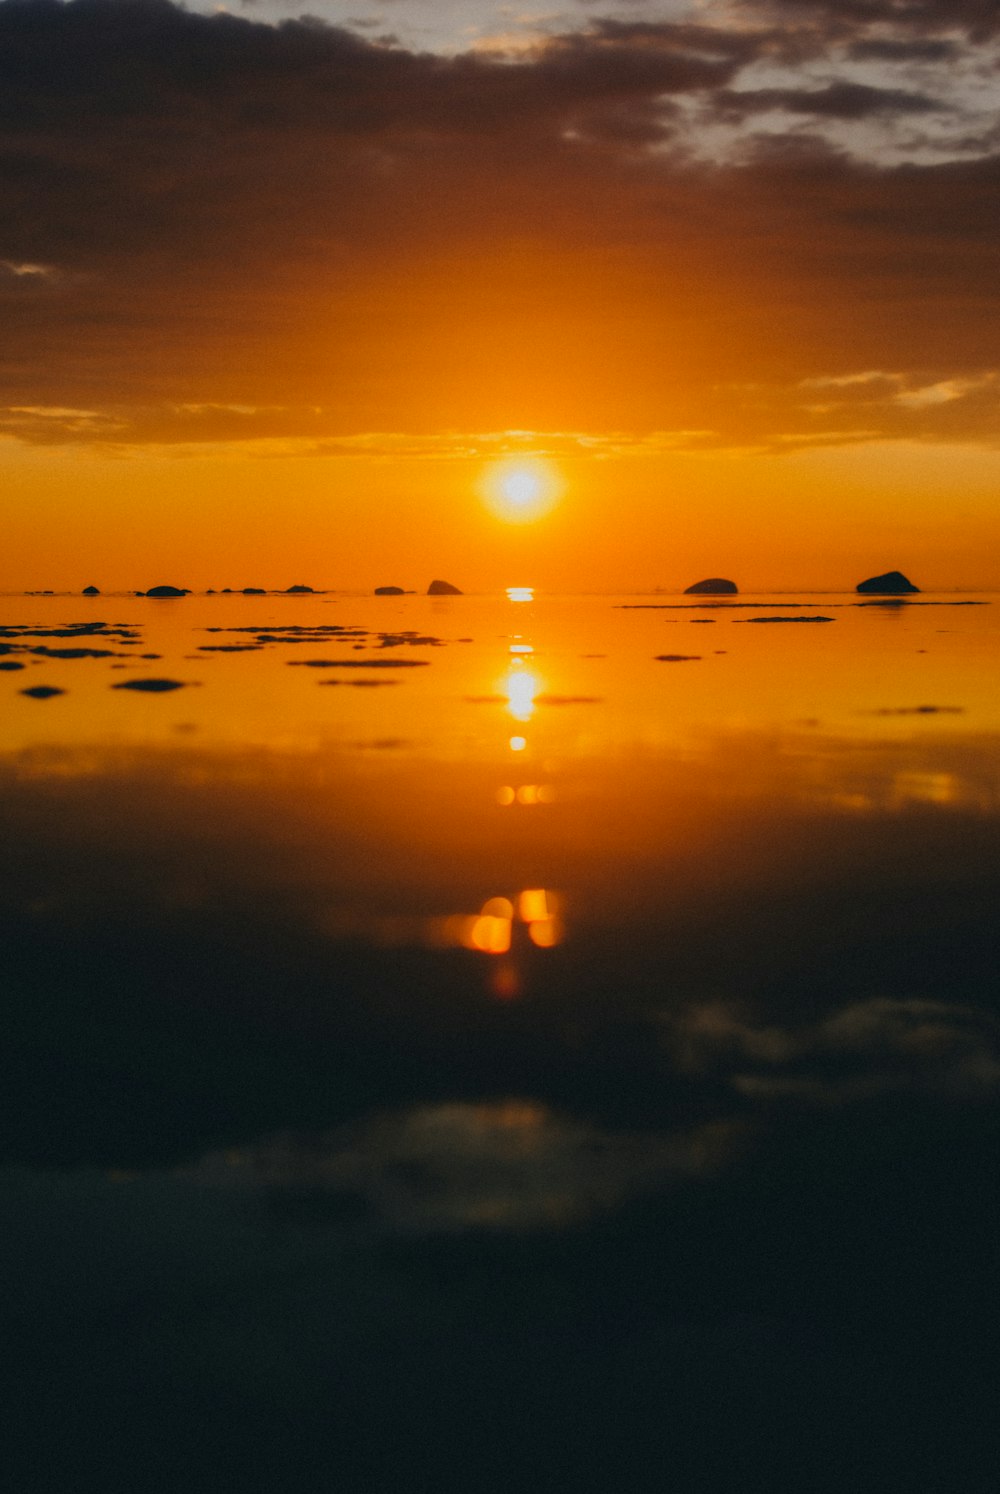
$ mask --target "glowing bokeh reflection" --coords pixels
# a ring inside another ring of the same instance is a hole
[[[491,897],[484,902],[478,914],[460,914],[434,921],[432,943],[440,946],[460,946],[476,952],[493,956],[507,955],[515,944],[515,930],[522,925],[531,943],[542,949],[551,948],[562,942],[565,932],[560,915],[562,900],[561,895],[547,888],[529,888],[521,891],[512,899],[502,895]],[[513,988],[506,992],[508,999],[517,993]],[[516,974],[515,966],[507,966],[508,970]],[[517,978],[516,991],[520,991],[520,982]]]

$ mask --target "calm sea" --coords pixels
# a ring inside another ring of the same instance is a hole
[[[255,1491],[531,1494],[994,1489],[996,1471],[1000,849],[1000,603],[990,596],[921,594],[901,604],[844,595],[541,597],[208,596],[166,601],[120,597],[0,597],[0,890],[4,1019],[0,1217],[20,1489]]]

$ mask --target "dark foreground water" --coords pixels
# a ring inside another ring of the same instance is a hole
[[[740,598],[736,607],[694,607],[683,597],[502,600],[334,597],[3,599],[0,608],[0,883],[3,1025],[0,1227],[7,1404],[2,1454],[12,1489],[473,1494],[632,1491],[993,1491],[997,1480],[1000,791],[1000,608],[989,598],[923,597],[903,606],[859,607],[857,597]]]

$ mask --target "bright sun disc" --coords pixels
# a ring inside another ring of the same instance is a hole
[[[540,496],[541,480],[536,472],[528,470],[514,470],[502,478],[500,488],[504,498],[509,504],[519,507],[532,507]]]
[[[487,505],[498,518],[511,523],[531,523],[542,517],[550,511],[559,495],[560,485],[556,472],[550,463],[540,458],[505,458],[492,464],[484,475],[482,490]]]

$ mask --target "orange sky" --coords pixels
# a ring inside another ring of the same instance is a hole
[[[0,226],[0,476],[6,501],[0,589],[233,585],[420,586],[439,573],[472,590],[518,582],[579,590],[686,584],[704,572],[731,574],[747,587],[852,586],[866,573],[898,566],[925,587],[1000,586],[995,143],[956,82],[994,58],[995,36],[961,8],[873,6],[871,25],[847,5],[769,0],[660,21],[587,21],[531,39],[518,52],[420,53],[331,26],[270,25],[182,12],[163,0],[78,0],[68,5],[0,2],[0,52],[5,98],[0,183],[11,209]],[[550,452],[565,478],[560,505],[536,526],[505,527],[477,496],[484,465],[506,451]]]

